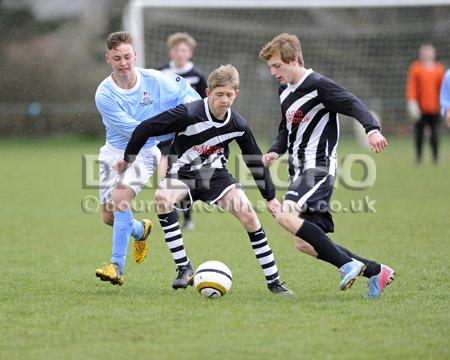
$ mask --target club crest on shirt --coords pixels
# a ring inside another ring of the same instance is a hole
[[[142,95],[142,98],[140,104],[142,106],[146,106],[151,105],[155,102],[152,100],[150,100],[150,96],[149,92],[145,91],[144,91]]]

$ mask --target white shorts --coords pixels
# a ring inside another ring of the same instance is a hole
[[[103,205],[112,201],[112,193],[118,183],[124,184],[130,186],[136,195],[141,191],[157,167],[161,157],[161,153],[157,146],[142,149],[133,163],[125,172],[119,175],[113,168],[114,164],[120,159],[123,159],[124,154],[124,150],[115,147],[107,142],[100,150],[98,159],[99,163],[99,201]]]

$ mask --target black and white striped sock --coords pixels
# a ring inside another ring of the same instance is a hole
[[[177,266],[183,266],[189,264],[189,260],[186,253],[184,246],[182,234],[180,228],[178,221],[178,216],[176,212],[172,211],[171,213],[163,214],[158,214],[159,221],[164,232],[166,244],[167,244],[171,253],[173,259]]]
[[[269,284],[279,279],[279,275],[276,263],[273,254],[272,250],[268,244],[265,232],[263,228],[261,228],[254,232],[249,232],[248,234],[251,242],[252,248],[258,261],[262,268],[267,282]]]

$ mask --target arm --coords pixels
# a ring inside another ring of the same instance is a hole
[[[262,162],[262,154],[250,129],[247,124],[244,134],[236,140],[242,152],[244,161],[249,169],[262,196],[265,199],[269,202],[275,199],[276,191],[269,170],[265,168]]]
[[[319,98],[328,110],[355,118],[364,128],[367,134],[374,130],[380,130],[380,127],[377,121],[364,104],[354,95],[349,91],[327,78],[319,79],[318,90]]]
[[[387,146],[387,142],[383,135],[380,132],[380,125],[365,105],[354,95],[349,91],[327,78],[324,78],[319,81],[318,94],[322,102],[328,110],[338,113],[353,117],[361,123],[367,133],[372,151],[377,152],[381,152]]]
[[[416,67],[413,63],[409,68],[407,76],[406,93],[407,106],[407,110],[411,120],[415,121],[419,120],[421,116],[421,112],[418,103],[418,84],[416,72]]]
[[[164,112],[156,116],[144,121],[138,126],[136,128],[129,141],[124,154],[124,160],[128,163],[132,163],[142,147],[143,147],[149,137],[152,136],[163,135],[181,131],[188,125],[188,111],[185,105],[180,105],[175,108]]]

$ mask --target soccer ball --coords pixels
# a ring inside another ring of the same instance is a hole
[[[200,265],[196,270],[194,274],[194,286],[201,296],[209,298],[218,298],[224,296],[230,289],[232,285],[232,274],[230,270],[226,265],[219,261],[207,261]]]

